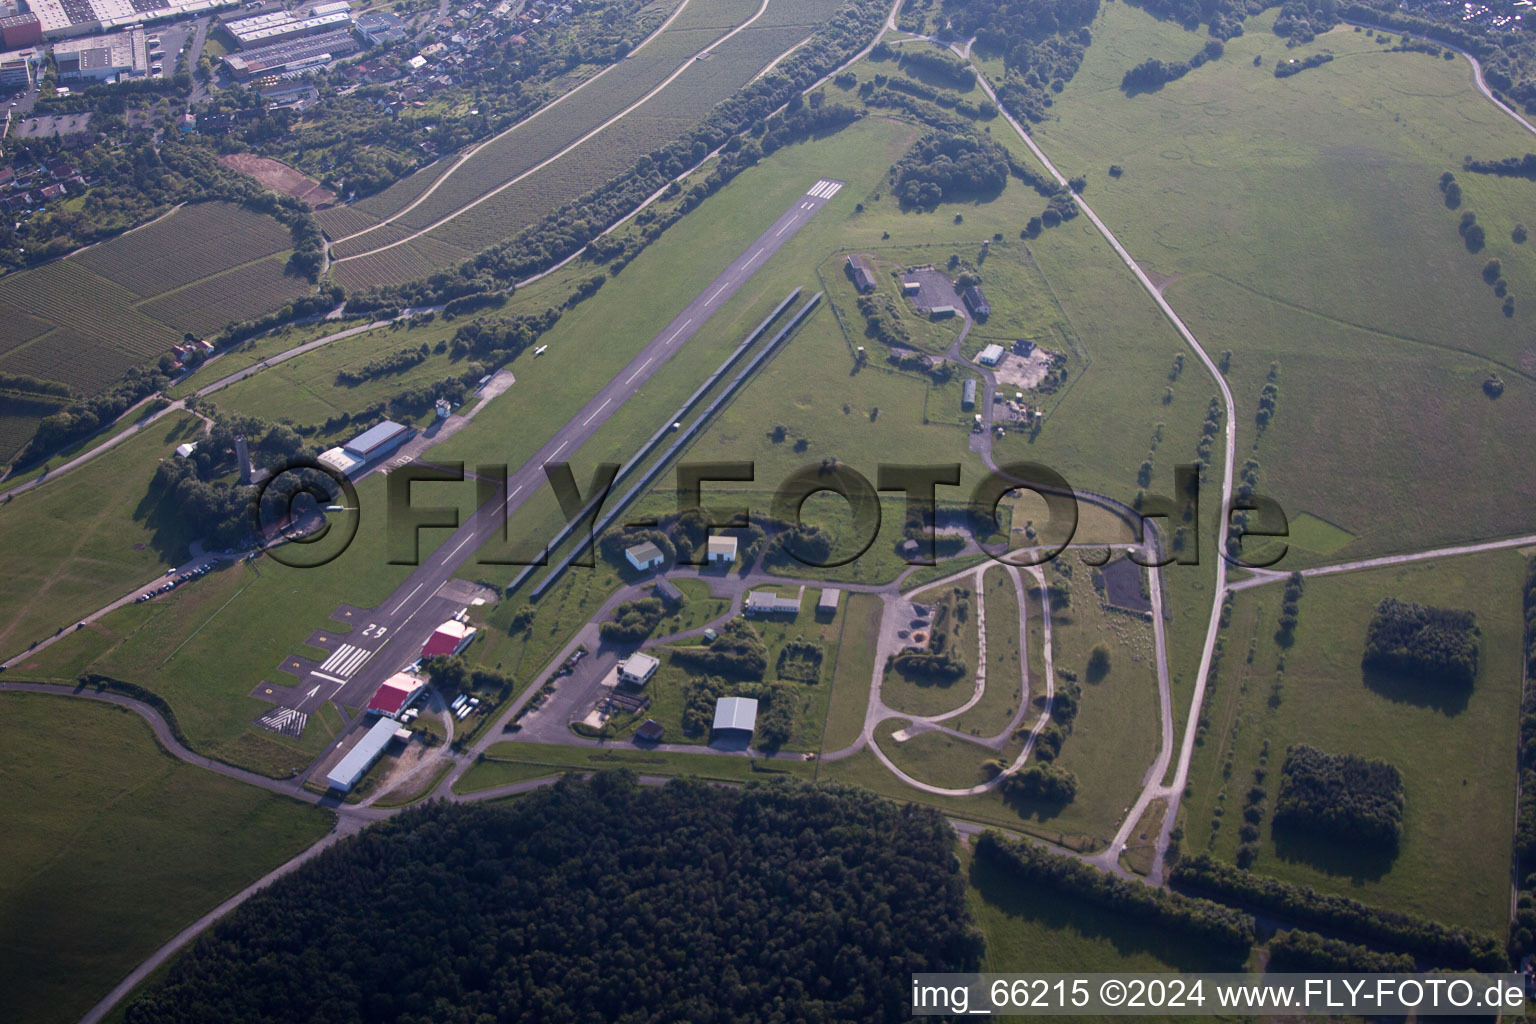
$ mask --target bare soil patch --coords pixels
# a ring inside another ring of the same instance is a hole
[[[299,198],[317,210],[326,208],[334,204],[337,198],[336,194],[301,172],[277,160],[248,153],[235,153],[219,157],[219,162],[226,167],[254,178],[265,187],[274,191]]]

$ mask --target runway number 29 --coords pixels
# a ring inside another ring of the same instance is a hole
[[[365,637],[383,637],[388,630],[388,626],[381,626],[371,623],[362,631],[361,635]]]

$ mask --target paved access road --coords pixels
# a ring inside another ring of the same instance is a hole
[[[842,189],[842,182],[819,178],[611,380],[604,385],[530,460],[507,478],[507,499],[501,514],[511,518],[546,482],[543,465],[568,459],[631,397],[806,223]],[[343,676],[317,667],[301,680],[302,699],[293,710],[308,714],[330,699],[359,708],[386,678],[417,659],[421,646],[437,626],[462,603],[439,591],[485,542],[477,516],[472,516],[417,567],[389,598],[365,615],[366,623],[346,638],[356,647],[372,649],[359,665],[343,659],[331,667],[345,666],[350,674]]]

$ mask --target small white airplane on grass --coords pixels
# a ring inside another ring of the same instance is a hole
[[[547,350],[548,346],[546,343],[546,345],[538,346],[534,351],[534,356],[537,357],[543,354]]]

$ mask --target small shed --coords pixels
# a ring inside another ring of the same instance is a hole
[[[828,587],[821,590],[817,605],[817,614],[834,615],[838,609],[841,593],[840,589]]]
[[[665,727],[653,718],[647,718],[636,730],[637,739],[653,743],[658,742],[664,737]]]
[[[728,565],[735,562],[738,550],[738,537],[726,535],[709,536],[707,543],[707,562],[712,563],[723,563]]]
[[[648,540],[625,550],[625,557],[636,570],[645,571],[660,566],[665,558],[658,546]]]

